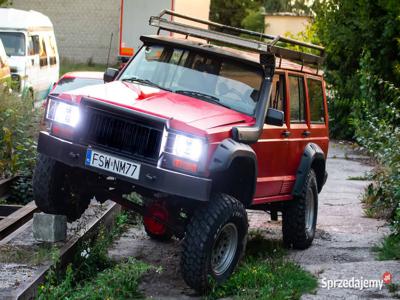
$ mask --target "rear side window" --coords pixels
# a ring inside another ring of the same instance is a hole
[[[308,90],[309,98],[311,123],[324,123],[325,119],[324,116],[325,114],[324,107],[322,83],[321,81],[313,79],[307,79],[308,86]]]
[[[306,121],[305,104],[304,81],[303,77],[295,76],[289,76],[290,103],[290,117],[291,123],[305,123]]]

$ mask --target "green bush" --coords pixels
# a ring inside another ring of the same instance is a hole
[[[14,200],[23,203],[29,202],[32,198],[31,193],[31,178],[36,160],[36,143],[39,130],[40,116],[41,108],[34,108],[33,102],[8,91],[5,91],[0,94],[0,179],[15,176],[20,176],[19,180],[14,184],[13,189]]]
[[[369,67],[373,62],[369,53],[366,53],[361,61],[360,79],[362,100],[358,101],[355,110],[359,113],[353,121],[356,131],[356,139],[379,163],[379,167],[375,169],[373,176],[374,182],[368,186],[364,197],[364,201],[367,210],[371,215],[390,219],[394,235],[400,235],[400,126],[400,89],[395,86],[391,83],[382,79],[378,76],[373,74]]]

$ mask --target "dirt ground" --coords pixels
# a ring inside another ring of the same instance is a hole
[[[382,290],[374,288],[361,290],[340,288],[328,289],[323,287],[323,283],[328,280],[349,279],[382,279],[383,273],[390,272],[393,276],[393,281],[399,283],[400,279],[400,261],[376,261],[375,255],[370,248],[381,240],[383,236],[389,232],[383,221],[368,218],[364,216],[360,199],[360,195],[369,182],[351,179],[362,176],[373,168],[367,163],[368,158],[354,154],[348,146],[336,143],[331,143],[327,168],[329,175],[327,183],[320,195],[319,202],[317,233],[313,245],[305,251],[289,251],[289,257],[317,276],[319,283],[319,287],[313,295],[303,295],[302,299],[379,299],[392,297],[385,283]],[[130,228],[115,244],[108,254],[117,261],[131,256],[161,268],[161,272],[148,274],[143,280],[140,287],[142,291],[148,298],[161,299],[194,299],[198,298],[192,290],[186,286],[180,275],[179,261],[180,251],[180,242],[176,240],[166,243],[157,242],[148,239],[141,228]],[[270,221],[269,215],[263,212],[255,211],[249,211],[250,230],[261,230],[264,236],[269,239],[281,239],[281,221]]]

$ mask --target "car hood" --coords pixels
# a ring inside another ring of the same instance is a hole
[[[254,118],[219,105],[211,103],[187,96],[170,92],[149,86],[119,81],[115,81],[110,83],[90,86],[70,91],[59,97],[64,97],[70,95],[76,102],[81,100],[78,98],[86,97],[113,104],[134,110],[143,112],[167,119],[178,121],[200,129],[209,129],[230,124],[243,123],[251,123]]]

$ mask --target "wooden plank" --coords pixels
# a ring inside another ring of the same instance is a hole
[[[31,202],[19,209],[2,220],[0,222],[0,241],[4,238],[19,227],[31,219],[33,215],[33,213],[38,211],[38,209],[33,200]]]
[[[11,186],[14,180],[16,180],[17,177],[13,177],[9,178],[0,180],[0,197],[2,197],[8,194]]]
[[[17,205],[7,204],[3,204],[5,205],[0,205],[0,217],[6,217],[10,215],[19,209],[23,207],[22,205]]]

